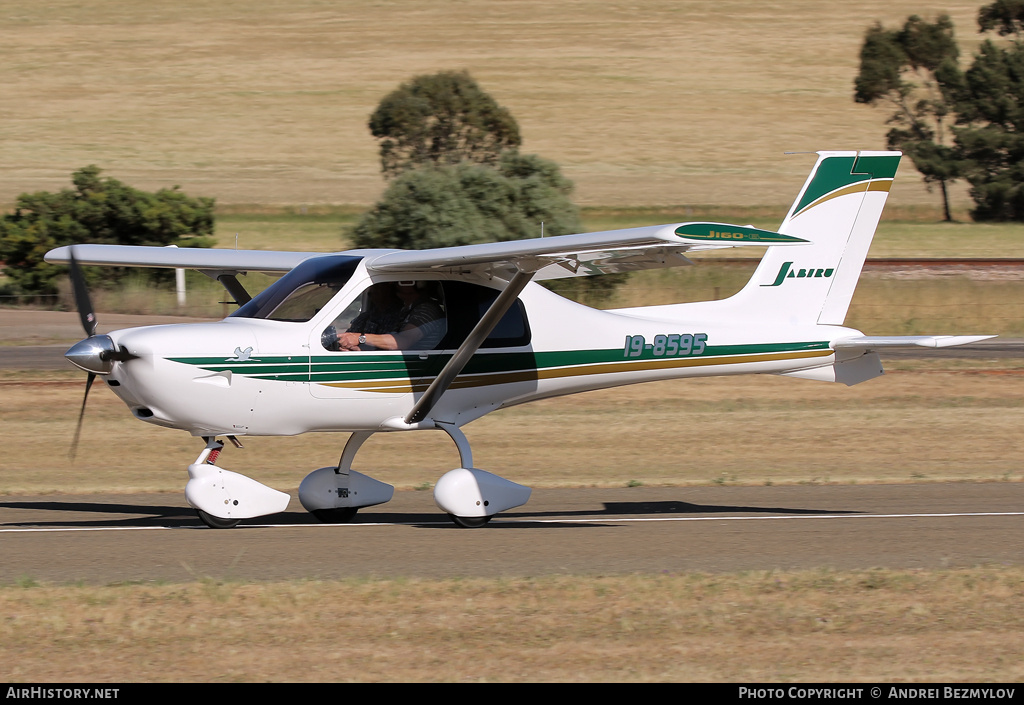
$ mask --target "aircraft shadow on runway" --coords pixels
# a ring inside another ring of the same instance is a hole
[[[68,501],[12,501],[0,502],[0,512],[7,509],[20,509],[38,512],[50,512],[92,514],[96,517],[92,519],[75,517],[58,519],[16,518],[6,518],[0,521],[0,527],[25,527],[48,528],[66,527],[83,528],[138,527],[176,527],[205,528],[192,507],[184,506]],[[373,513],[358,515],[353,523],[383,522],[392,523],[414,523],[431,524],[437,522],[449,523],[446,516],[438,511],[434,513],[411,512],[399,513]],[[308,525],[321,523],[307,512],[286,511],[278,514],[252,519],[243,520],[242,524]]]
[[[38,519],[6,520],[0,522],[0,526],[11,527],[116,527],[120,526],[143,527],[167,527],[190,526],[198,524],[199,520],[194,510],[189,507],[91,502],[59,501],[9,501],[0,503],[0,511],[7,509],[20,509],[45,512],[80,513],[94,514],[98,518],[90,519],[36,520]]]
[[[766,514],[789,515],[812,515],[858,514],[863,512],[841,510],[799,509],[795,508],[696,504],[688,502],[667,500],[668,501],[604,502],[602,510],[583,509],[583,510],[551,512],[504,512],[499,516],[527,521],[534,519],[547,521],[551,518],[593,517],[598,519],[605,518],[632,516],[639,518],[673,515],[679,516],[728,514],[733,515],[757,515]]]
[[[49,528],[64,527],[88,528],[95,527],[185,527],[197,528],[203,526],[192,507],[93,502],[55,501],[18,501],[0,502],[0,510],[15,509],[49,512],[93,514],[96,518],[35,519],[31,518],[0,521],[0,526]],[[788,515],[857,514],[862,512],[792,508],[695,504],[682,501],[641,501],[637,502],[604,502],[602,509],[582,509],[566,511],[508,511],[499,515],[498,519],[516,519],[515,523],[494,523],[492,527],[511,527],[528,525],[531,519],[544,521],[546,526],[560,525],[550,520],[590,517],[595,519],[634,516],[641,518],[670,515],[756,515],[769,514]],[[352,523],[396,523],[456,529],[442,512],[382,512],[369,509],[358,514]],[[243,521],[242,523],[297,525],[318,524],[317,520],[306,512],[287,511],[280,514]],[[584,526],[566,523],[561,526]]]

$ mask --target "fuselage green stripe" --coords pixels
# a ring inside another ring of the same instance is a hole
[[[625,363],[629,369],[664,366],[672,367],[711,364],[729,364],[738,357],[789,355],[799,357],[801,353],[816,351],[826,354],[831,352],[827,341],[810,341],[795,343],[774,343],[707,346],[700,355],[678,356],[658,356],[650,349],[645,349],[635,357],[630,357],[623,348],[591,350],[489,352],[481,351],[470,360],[459,379],[480,376],[532,374],[547,377],[562,368],[579,370],[588,367],[612,366],[616,368]],[[205,357],[167,359],[214,373],[226,372],[258,379],[297,382],[355,384],[407,382],[412,379],[428,379],[436,375],[451,357],[451,353],[435,353],[427,355],[370,354],[342,358],[346,353],[331,356],[317,356],[304,360],[296,356],[264,357],[252,360],[237,361]],[[280,361],[272,365],[267,361]]]

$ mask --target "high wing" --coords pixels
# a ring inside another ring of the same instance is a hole
[[[692,222],[522,240],[478,244],[425,250],[388,252],[368,260],[367,267],[370,271],[399,273],[432,271],[454,273],[478,272],[507,277],[519,272],[532,272],[537,280],[622,272],[694,264],[684,253],[741,246],[798,245],[807,242],[802,239],[752,227],[705,222]]]
[[[214,249],[210,248],[193,248],[85,244],[61,247],[50,251],[43,257],[45,261],[53,263],[70,263],[73,258],[80,265],[124,266],[193,269],[199,271],[222,284],[240,306],[253,298],[238,280],[236,275],[251,272],[261,272],[275,274],[286,273],[303,261],[318,254],[307,252]]]
[[[537,280],[620,272],[693,264],[683,253],[740,246],[797,245],[807,242],[802,239],[752,227],[706,222],[690,222],[570,235],[422,250],[366,251],[368,270],[379,272],[466,272],[477,271],[509,277],[518,271],[531,271]],[[55,263],[69,263],[73,247],[75,259],[82,265],[128,266],[196,269],[216,278],[248,272],[285,273],[306,259],[323,253],[109,245],[76,245],[57,248],[47,253],[45,261]]]
[[[87,244],[59,247],[44,256],[45,261],[53,263],[70,263],[72,248],[76,261],[81,265],[144,267],[193,269],[204,271],[239,273],[248,272],[286,273],[303,261],[319,253],[303,252],[219,249]]]

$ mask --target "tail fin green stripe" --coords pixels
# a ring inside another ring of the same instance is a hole
[[[874,179],[894,179],[900,159],[898,156],[859,156],[833,157],[822,162],[816,172],[813,180],[808,184],[794,210],[794,214],[802,211],[809,205],[829,194],[845,187]]]

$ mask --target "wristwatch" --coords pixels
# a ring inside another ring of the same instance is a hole
[[[366,343],[366,335],[364,334],[360,334],[358,338],[358,343],[362,345]]]

